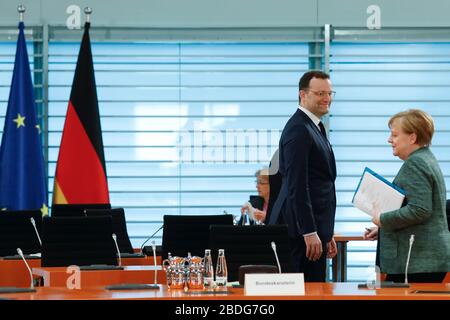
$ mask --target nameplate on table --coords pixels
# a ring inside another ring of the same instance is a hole
[[[304,277],[303,273],[265,274],[255,274],[245,274],[245,283],[244,290],[246,295],[266,296],[267,295],[277,296],[286,295],[305,295]]]

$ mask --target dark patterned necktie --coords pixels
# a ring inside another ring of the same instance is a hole
[[[322,122],[318,122],[320,123],[318,124],[321,132],[322,134],[325,138],[326,140],[327,138],[326,131],[324,126]]]
[[[330,145],[327,137],[325,128],[322,122],[318,122],[320,123],[318,124],[321,132],[323,136],[330,151],[331,153],[332,151],[331,145]]]

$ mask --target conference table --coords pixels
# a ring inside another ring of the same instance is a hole
[[[243,288],[235,288],[229,287],[226,292],[213,293],[196,290],[197,291],[189,291],[168,289],[166,285],[160,285],[159,290],[132,290],[128,291],[120,290],[108,290],[101,286],[95,286],[84,288],[80,290],[75,289],[71,290],[63,287],[38,287],[36,292],[26,293],[22,293],[0,294],[0,299],[35,300],[124,300],[130,299],[135,300],[228,300],[330,300],[450,300],[450,284],[410,284],[410,288],[392,288],[370,289],[359,289],[357,283],[305,283],[305,295],[277,296],[256,296],[246,295]]]
[[[21,259],[11,260],[0,258],[0,287],[7,286],[26,287],[30,285],[30,277],[29,272],[24,263]],[[30,268],[39,267],[41,266],[41,259],[28,259],[27,262],[29,264]]]
[[[0,287],[10,286],[21,287],[28,287],[30,284],[30,277],[29,272],[24,263],[21,259],[6,259],[0,258]],[[144,257],[122,258],[122,266],[153,266],[154,262],[153,257],[145,256]],[[41,268],[41,259],[26,259],[31,269],[37,269]],[[165,281],[165,277],[159,270],[158,275],[158,281]],[[156,261],[157,265],[161,266],[161,257],[157,256]],[[42,276],[35,273],[34,278],[36,279]]]
[[[27,287],[30,282],[29,273],[21,259],[13,260],[7,260],[0,258],[0,286],[8,286]],[[332,282],[346,282],[347,255],[347,245],[349,241],[360,241],[364,240],[362,235],[354,234],[338,234],[334,237],[336,242],[338,251],[336,256],[332,260]],[[34,269],[34,277],[36,278],[45,276],[44,285],[48,285],[52,272],[55,273],[54,279],[58,278],[61,279],[52,281],[58,284],[69,276],[63,277],[63,273],[61,269],[55,269],[53,272],[51,269],[41,270],[41,259],[28,259],[27,261],[32,269]],[[153,257],[148,256],[137,258],[122,258],[122,266],[137,266],[154,265]],[[157,278],[159,283],[166,283],[165,274],[160,269],[157,273]],[[158,267],[161,266],[161,256],[156,257]],[[92,270],[90,275],[87,276],[88,278],[92,276]],[[135,279],[137,277],[131,277],[130,279]],[[119,277],[114,281],[119,281]],[[128,279],[126,275],[124,279]],[[133,273],[138,273],[138,270]],[[144,280],[139,280],[140,283]]]
[[[91,286],[124,284],[125,283],[142,284],[153,283],[155,280],[155,270],[156,272],[156,282],[160,283],[165,282],[165,272],[163,271],[161,266],[145,265],[139,266],[123,266],[123,270],[81,270],[68,267],[44,267],[32,268],[33,276],[41,277],[42,279],[41,285],[45,287],[61,287],[73,285],[74,287],[76,285],[82,288]]]

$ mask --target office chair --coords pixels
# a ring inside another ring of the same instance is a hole
[[[86,209],[85,212],[86,216],[112,216],[112,230],[116,235],[119,249],[122,255],[123,253],[133,254],[134,252],[133,248],[128,235],[126,222],[124,210],[123,208],[115,208],[111,209]]]
[[[450,200],[449,198],[446,202],[446,211],[448,226],[450,232]]]
[[[213,257],[214,264],[216,262],[218,249],[224,249],[228,268],[228,281],[238,281],[239,277],[239,267],[243,265],[270,265],[277,266],[277,262],[271,245],[271,241],[275,242],[282,273],[292,272],[287,225],[271,225],[263,226],[259,225],[251,226],[228,226],[212,225],[210,229],[210,246]]]
[[[162,242],[162,259],[166,259],[169,252],[174,256],[181,256],[186,257],[188,252],[190,252],[192,256],[204,256],[204,252],[208,245],[210,229],[210,225],[214,224],[233,226],[233,215],[200,215],[196,216],[192,215],[165,215],[163,219],[164,223]]]
[[[117,253],[114,242],[112,238],[112,220],[111,216],[104,216],[100,217],[44,217],[43,221],[42,250],[42,257],[41,266],[46,267],[67,266],[71,265],[84,266],[96,264],[113,265],[117,265]]]
[[[22,211],[0,211],[0,256],[17,255],[17,248],[20,248],[24,254],[28,254],[41,252],[41,247],[40,243],[30,219],[34,218],[37,230],[41,235],[42,223],[42,214],[40,210],[26,210]]]
[[[88,209],[111,209],[111,204],[53,204],[51,208],[51,217],[62,217],[81,216],[85,216],[84,211]]]
[[[245,286],[245,274],[258,273],[278,273],[278,267],[274,265],[241,265],[238,270],[238,273],[239,285]]]

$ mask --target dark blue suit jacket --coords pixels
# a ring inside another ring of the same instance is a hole
[[[302,111],[297,109],[296,113],[289,119],[282,133],[279,144],[279,170],[282,181],[280,190],[270,215],[269,224],[287,223],[290,237],[296,237],[316,231],[323,243],[331,241],[334,231],[334,225],[336,206],[335,182],[336,176],[336,166],[333,151],[328,141],[309,117]]]

